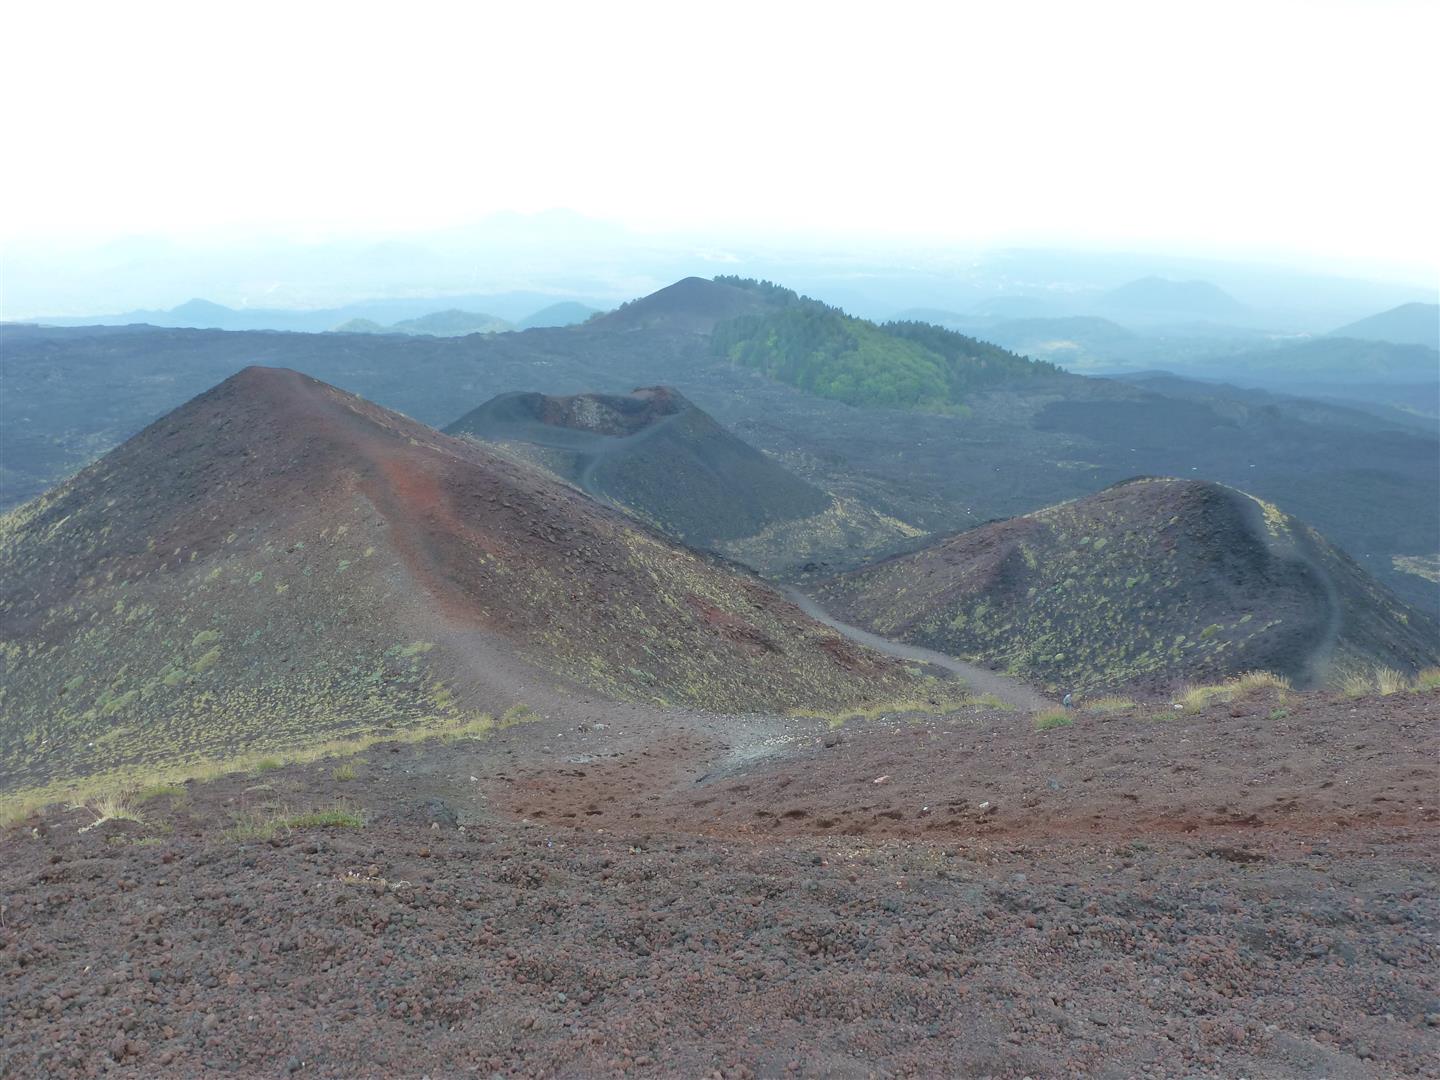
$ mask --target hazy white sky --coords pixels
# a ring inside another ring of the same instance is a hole
[[[1440,2],[1247,2],[761,3],[317,3],[78,3],[50,0],[6,6],[0,86],[6,166],[0,170],[0,236],[10,240],[261,226],[333,230],[399,230],[464,223],[497,211],[562,207],[646,227],[924,234],[974,242],[1030,240],[1322,255],[1431,268],[1440,264],[1436,122]]]

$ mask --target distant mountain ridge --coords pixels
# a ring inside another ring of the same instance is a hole
[[[1105,320],[1116,330],[1127,332],[1145,328],[1213,324],[1217,326],[1249,326],[1256,313],[1215,284],[1200,280],[1178,281],[1158,276],[1137,279],[1104,291],[1021,293],[992,296],[960,309],[916,308],[900,312],[897,319],[917,319],[971,332],[990,324],[1041,322],[1075,319]]]
[[[579,324],[601,313],[600,309],[574,301],[564,301],[547,306],[518,321],[517,328],[524,329],[561,327]]]
[[[1400,345],[1418,345],[1440,351],[1440,304],[1418,302],[1405,304],[1335,329],[1328,336],[1334,337],[1387,342]]]
[[[1440,353],[1431,347],[1415,344],[1397,344],[1379,340],[1366,340],[1332,335],[1268,348],[1239,351],[1196,360],[1188,370],[1234,375],[1242,374],[1255,382],[1272,384],[1279,380],[1339,383],[1344,382],[1419,382],[1440,380]]]
[[[773,306],[769,299],[756,290],[741,287],[725,279],[710,280],[693,276],[685,278],[648,295],[623,304],[615,310],[595,318],[591,325],[598,329],[631,331],[658,328],[708,334],[719,322],[743,315],[763,312]]]
[[[1148,277],[1133,281],[1104,293],[1089,305],[1093,312],[1120,322],[1163,323],[1207,322],[1224,323],[1244,320],[1251,314],[1249,309],[1216,285],[1205,281],[1175,281],[1160,277]]]
[[[502,294],[363,300],[332,308],[288,309],[253,307],[233,308],[196,297],[171,309],[139,309],[116,314],[40,317],[23,320],[28,324],[52,326],[127,325],[142,324],[165,328],[215,329],[237,331],[268,330],[317,333],[334,329],[345,323],[362,320],[383,327],[448,311],[471,309],[499,312],[489,317],[526,328],[530,326],[561,326],[583,321],[598,308],[576,301],[557,302],[547,294],[518,292]]]
[[[335,327],[333,332],[423,335],[442,337],[462,336],[475,333],[496,333],[514,331],[514,325],[491,315],[455,310],[448,310],[398,322],[388,326],[382,326],[370,320],[354,319]]]

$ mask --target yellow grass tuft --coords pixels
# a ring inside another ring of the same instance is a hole
[[[1218,702],[1228,702],[1261,690],[1272,689],[1284,693],[1291,689],[1291,683],[1283,677],[1270,672],[1254,671],[1239,675],[1221,684],[1186,687],[1179,696],[1177,702],[1187,712],[1198,711]]]
[[[157,798],[170,798],[176,800],[184,799],[188,793],[185,787],[176,783],[153,783],[141,787],[134,793],[133,800],[134,804],[142,804]]]
[[[1383,667],[1377,669],[1375,673],[1375,684],[1377,692],[1383,696],[1388,696],[1409,690],[1409,681],[1402,673],[1392,668]]]
[[[859,705],[836,711],[812,709],[796,709],[787,714],[794,717],[825,719],[832,728],[842,727],[847,721],[879,719],[908,714],[948,715],[954,712],[961,706],[977,703],[974,699],[964,698],[958,701],[953,700],[939,704],[929,699],[897,699],[873,705]]]
[[[180,784],[188,781],[203,782],[236,774],[261,772],[287,765],[306,764],[325,759],[350,757],[383,743],[416,744],[430,740],[483,739],[499,726],[489,715],[479,714],[426,723],[409,728],[375,731],[348,738],[328,740],[286,750],[253,751],[224,757],[195,759],[158,770],[128,767],[75,782],[60,782],[41,788],[16,791],[0,797],[0,828],[16,824],[48,806],[65,802],[80,804],[118,790],[144,790],[150,787]],[[507,710],[507,726],[533,718],[533,713],[523,705]]]
[[[43,797],[28,797],[22,798],[18,797],[0,804],[0,830],[24,821],[34,814],[42,810],[56,800]]]
[[[1360,698],[1370,693],[1372,689],[1372,681],[1369,675],[1362,673],[1354,673],[1345,676],[1341,684],[1341,690],[1346,698]]]
[[[1035,715],[1034,724],[1037,731],[1046,731],[1069,726],[1073,724],[1073,719],[1068,709],[1050,709]]]
[[[257,810],[246,810],[240,814],[227,834],[232,838],[240,841],[268,840],[280,832],[306,828],[359,828],[365,826],[365,819],[359,811],[343,803],[338,802],[330,808],[294,813],[283,811],[264,813]]]
[[[129,793],[110,792],[96,797],[83,807],[95,815],[95,820],[79,829],[83,834],[107,822],[125,820],[142,823],[143,819],[139,811],[132,807]]]
[[[1408,692],[1420,692],[1440,688],[1440,668],[1428,668],[1421,671],[1413,682],[1398,670],[1387,667],[1378,667],[1370,672],[1353,672],[1345,676],[1340,684],[1341,692],[1348,698],[1358,698],[1373,695],[1387,696]]]
[[[1274,689],[1282,691],[1288,691],[1292,689],[1292,685],[1288,679],[1273,673],[1264,671],[1250,671],[1242,674],[1230,682],[1240,694],[1262,689]]]
[[[1016,706],[1001,699],[992,693],[986,693],[970,700],[969,704],[1004,711],[1014,711]]]
[[[1088,712],[1106,714],[1125,712],[1137,708],[1137,703],[1130,699],[1118,696],[1106,696],[1083,702],[1081,707]]]
[[[1197,711],[1205,708],[1217,700],[1230,700],[1225,695],[1225,687],[1218,685],[1188,687],[1184,688],[1178,698],[1178,704],[1186,711]]]

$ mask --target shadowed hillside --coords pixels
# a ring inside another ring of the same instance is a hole
[[[291,371],[250,367],[168,415],[49,494],[0,519],[0,623],[4,626],[0,774],[9,788],[95,773],[107,768],[306,743],[320,736],[497,711],[545,691],[537,667],[612,697],[736,710],[834,704],[906,693],[915,682],[898,664],[852,646],[747,575],[666,541],[539,472]]]
[[[1268,504],[1220,484],[1145,478],[1124,483],[1083,499],[960,534],[918,552],[829,580],[819,594],[830,609],[879,633],[999,666],[1057,689],[1091,690],[1143,682],[1162,684],[1267,669],[1305,685],[1382,665],[1410,671],[1432,662],[1440,651],[1440,629],[1424,615],[1400,602],[1319,534]]]
[[[1249,313],[1245,307],[1223,290],[1211,283],[1203,281],[1176,281],[1154,276],[1133,281],[1108,291],[1094,301],[1092,306],[1097,313],[1124,323],[1170,323],[1243,321]]]
[[[395,334],[446,337],[464,336],[471,334],[507,332],[516,329],[511,323],[488,314],[453,309],[428,314],[420,317],[404,320],[385,326],[364,318],[352,319],[336,327],[334,332],[345,333]]]
[[[717,550],[763,570],[784,570],[817,557],[888,547],[919,534],[901,523],[825,493],[739,439],[670,387],[653,387],[622,395],[591,394],[559,397],[517,392],[492,399],[445,429],[450,434],[502,443],[594,495],[690,545]]]
[[[563,301],[545,307],[520,320],[516,325],[518,329],[561,327],[583,323],[592,316],[600,314],[599,309],[574,301]]]
[[[1290,345],[1220,355],[1194,362],[1194,369],[1241,374],[1251,382],[1275,381],[1279,379],[1344,382],[1435,382],[1440,376],[1440,355],[1434,348],[1419,344],[1403,344],[1330,335]]]
[[[1401,344],[1421,345],[1433,350],[1440,350],[1440,305],[1432,303],[1409,303],[1346,325],[1331,332],[1334,337],[1379,341]]]

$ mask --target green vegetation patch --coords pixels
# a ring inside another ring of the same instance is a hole
[[[1047,362],[1033,360],[937,326],[915,322],[895,322],[879,325],[765,282],[723,277],[716,281],[762,291],[771,302],[783,305],[773,313],[737,317],[717,325],[711,339],[714,353],[810,393],[855,405],[963,413],[965,396],[976,391],[1058,373],[1061,369]]]
[[[182,799],[187,796],[187,790],[182,784],[166,782],[160,782],[144,786],[137,790],[133,798],[134,803],[140,804],[160,798]]]
[[[333,807],[295,813],[283,811],[266,811],[262,809],[253,809],[242,812],[228,831],[229,837],[241,841],[267,840],[280,833],[309,828],[361,828],[366,824],[364,816],[356,809],[344,804],[337,804]]]
[[[1034,725],[1037,731],[1047,731],[1073,725],[1073,718],[1069,710],[1061,709],[1054,709],[1037,714],[1034,719]]]
[[[1434,555],[1406,556],[1402,555],[1392,556],[1392,564],[1395,569],[1403,573],[1412,574],[1430,582],[1440,584],[1440,554]]]

